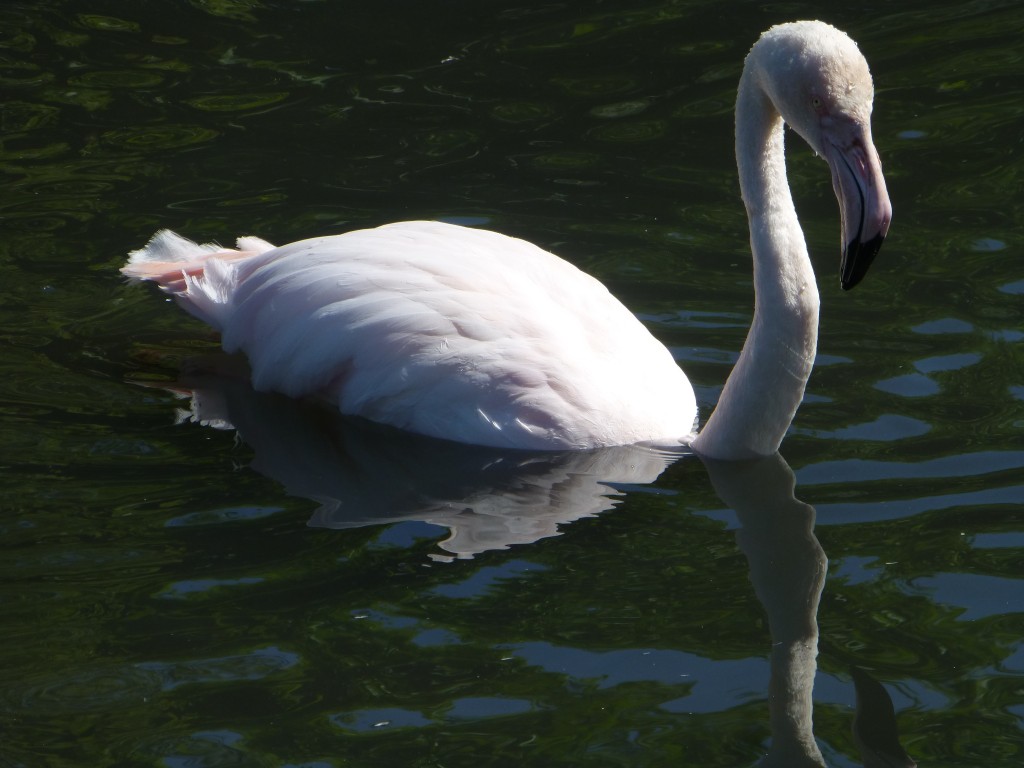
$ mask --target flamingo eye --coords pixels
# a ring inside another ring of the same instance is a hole
[[[812,106],[816,109],[820,109],[823,105],[822,99],[817,96],[813,96],[811,100]]]

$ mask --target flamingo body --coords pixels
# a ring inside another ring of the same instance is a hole
[[[788,123],[829,165],[842,216],[841,286],[846,290],[860,283],[888,232],[892,211],[870,129],[874,89],[867,62],[848,35],[819,21],[803,21],[775,26],[763,34],[747,56],[738,89],[736,109],[736,151],[741,193],[748,217],[754,272],[755,303],[750,332],[707,425],[694,437],[696,406],[692,388],[668,351],[597,281],[537,246],[496,233],[434,222],[406,222],[276,247],[256,238],[241,238],[235,250],[196,244],[163,230],[122,269],[132,278],[154,280],[188,310],[222,332],[224,349],[248,354],[256,389],[325,398],[346,413],[434,437],[487,446],[541,450],[588,449],[645,442],[690,445],[697,453],[717,459],[743,459],[774,454],[800,405],[816,354],[819,294],[786,176],[783,126]]]
[[[133,253],[125,272],[133,277],[156,280],[188,310],[221,332],[225,351],[246,353],[257,390],[328,399],[343,412],[421,434],[473,444],[539,450],[585,449],[643,442],[677,443],[695,429],[696,405],[692,387],[670,354],[601,283],[565,261],[525,241],[492,232],[436,222],[413,221],[296,242],[276,248],[256,238],[242,238],[235,252],[193,243],[164,230],[146,248]]]

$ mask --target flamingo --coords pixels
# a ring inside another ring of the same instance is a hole
[[[239,237],[236,249],[196,243],[163,229],[143,248],[132,252],[122,272],[131,279],[154,281],[186,310],[219,331],[225,351],[246,353],[255,389],[326,400],[342,412],[424,435],[480,446],[546,451],[583,450],[630,444],[684,445],[709,458],[734,460],[774,454],[800,405],[816,354],[819,294],[786,176],[782,128],[788,123],[829,165],[842,220],[841,288],[848,289],[860,282],[881,246],[891,219],[891,207],[869,125],[874,90],[867,62],[848,35],[818,20],[773,26],[758,39],[745,59],[736,102],[736,157],[753,258],[755,308],[749,333],[707,425],[696,432],[698,410],[693,388],[671,354],[600,282],[538,246],[494,232],[434,221],[410,221],[275,246],[257,237]]]

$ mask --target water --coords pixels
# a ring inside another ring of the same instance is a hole
[[[862,690],[862,736],[884,733],[885,698],[892,700],[901,745],[922,766],[1019,766],[1024,758],[1024,546],[1022,166],[1024,15],[1016,2],[863,3],[827,16],[861,43],[876,77],[875,133],[896,211],[891,235],[866,282],[849,295],[838,291],[838,221],[825,166],[793,139],[789,170],[823,290],[819,364],[782,453],[785,459],[740,470],[681,459],[663,471],[657,456],[550,457],[543,462],[442,450],[356,427],[278,398],[261,398],[194,361],[216,351],[216,339],[149,290],[124,285],[115,272],[125,254],[165,225],[202,241],[252,233],[279,242],[406,218],[435,217],[493,227],[556,250],[609,284],[673,350],[695,382],[706,415],[743,339],[750,311],[749,255],[731,160],[731,103],[744,51],[771,22],[824,13],[810,3],[689,2],[345,4],[325,2],[8,0],[0,10],[3,146],[0,427],[2,441],[0,763],[13,766],[729,766],[797,762],[786,750],[812,727],[823,762],[840,768],[864,763],[852,735],[855,667],[883,686]],[[189,421],[187,387],[199,393],[206,420],[228,417],[241,433]],[[797,715],[772,718],[768,708],[770,688]]]

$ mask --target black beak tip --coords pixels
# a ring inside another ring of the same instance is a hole
[[[844,291],[852,289],[861,282],[879,251],[884,240],[884,235],[880,234],[868,241],[863,243],[857,240],[852,241],[847,247],[841,264],[841,286]]]

